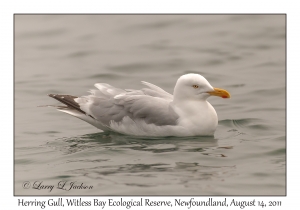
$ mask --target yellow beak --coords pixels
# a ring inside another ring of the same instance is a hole
[[[230,96],[229,92],[223,89],[218,88],[214,88],[214,91],[210,92],[208,92],[210,95],[217,96],[224,98],[230,98]]]

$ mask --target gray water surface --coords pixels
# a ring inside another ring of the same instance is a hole
[[[285,39],[286,35],[284,15],[15,15],[15,175],[15,195],[286,195],[286,112]],[[46,95],[50,93],[67,94],[79,96],[87,94],[95,83],[104,82],[120,88],[138,89],[143,87],[140,81],[147,81],[157,85],[171,93],[179,76],[190,72],[202,74],[215,87],[224,88],[231,93],[232,99],[213,97],[208,99],[218,112],[219,124],[214,137],[185,137],[145,138],[102,132],[81,120],[47,107],[38,107],[39,105],[60,104]],[[70,186],[70,182],[89,187],[85,189],[73,189],[69,190],[57,189],[58,185]],[[51,185],[56,186],[49,191]]]

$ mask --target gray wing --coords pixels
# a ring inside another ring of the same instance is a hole
[[[124,90],[116,88],[107,84],[99,83],[95,85],[99,90],[90,90],[91,95],[77,98],[75,100],[79,105],[81,110],[82,110],[87,114],[91,116],[105,125],[109,125],[111,121],[119,122],[126,116],[130,117],[133,120],[141,119],[142,120],[149,124],[162,125],[176,125],[177,123],[178,116],[170,105],[173,98],[173,96],[160,88],[149,83],[142,82],[150,88],[145,88],[141,90]]]
[[[150,83],[143,81],[142,80],[142,84],[143,84],[149,87],[150,88],[145,88],[141,90],[147,95],[150,95],[151,96],[163,98],[169,101],[172,101],[174,96],[169,93],[165,91],[159,87]]]

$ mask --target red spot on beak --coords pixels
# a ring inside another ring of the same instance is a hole
[[[226,96],[222,96],[222,98],[229,98]]]

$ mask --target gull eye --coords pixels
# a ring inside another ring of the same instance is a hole
[[[196,85],[191,86],[196,89],[196,88],[200,88],[198,87],[200,86]]]

